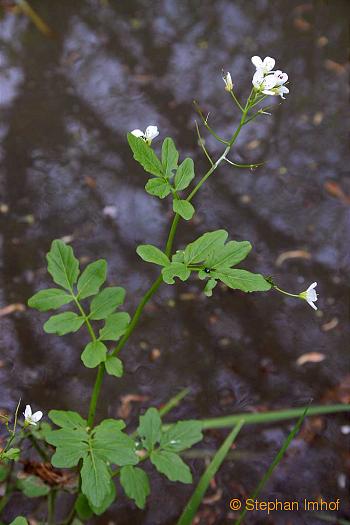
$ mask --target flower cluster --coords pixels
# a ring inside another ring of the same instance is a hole
[[[263,61],[259,56],[253,56],[251,60],[256,69],[252,82],[255,89],[267,95],[278,95],[285,99],[284,94],[289,93],[289,89],[284,85],[288,79],[288,75],[280,70],[273,71],[275,64],[275,59],[266,56]]]
[[[145,132],[141,131],[140,129],[136,129],[130,132],[134,135],[139,138],[142,138],[146,143],[150,145],[153,139],[159,135],[159,132],[157,126],[151,125],[146,128]]]

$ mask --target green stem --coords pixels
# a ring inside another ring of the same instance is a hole
[[[285,291],[275,285],[274,288],[281,293],[288,296],[295,298],[300,298],[300,295],[298,294],[293,294]]]
[[[102,384],[104,375],[105,369],[104,363],[101,363],[98,368],[97,376],[96,377],[90,402],[89,411],[88,415],[87,426],[91,428],[93,425],[95,417],[97,404]]]
[[[57,494],[55,490],[51,490],[48,494],[47,498],[48,502],[48,525],[52,525],[54,524],[55,506],[56,494]]]
[[[241,105],[233,91],[233,88],[230,92],[231,95],[234,101],[238,107],[243,113],[244,109]]]
[[[83,318],[88,330],[91,337],[92,341],[96,341],[97,339],[92,326],[85,312],[78,299],[74,294],[72,291],[72,296],[77,307]]]
[[[162,275],[159,275],[145,294],[138,305],[125,334],[120,340],[118,344],[111,354],[114,356],[118,354],[124,346],[133,332],[137,324],[145,306],[158,289],[163,282]],[[252,90],[249,96],[241,118],[240,123],[229,143],[214,135],[218,140],[226,145],[224,152],[201,179],[187,198],[186,201],[191,201],[201,187],[225,158],[228,153],[235,142],[244,123],[247,114],[251,106],[251,102]],[[105,368],[102,362],[99,367],[93,390],[89,408],[88,422],[88,426],[93,426],[97,404],[102,384]],[[169,258],[171,254],[174,240],[180,218],[179,214],[176,213],[173,219],[166,244],[165,253]],[[211,133],[212,131],[204,120],[200,108],[199,112],[207,128]],[[82,314],[88,323],[88,321],[83,310],[81,309]],[[78,308],[81,308],[80,303]]]

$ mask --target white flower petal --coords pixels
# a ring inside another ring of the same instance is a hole
[[[157,126],[156,126],[151,125],[147,127],[145,131],[145,136],[147,140],[152,140],[159,135],[159,132]]]
[[[279,70],[278,71],[274,71],[276,72],[274,73],[277,79],[277,84],[275,85],[281,85],[288,81],[288,75],[285,73]]]
[[[265,58],[262,65],[263,65],[264,70],[266,73],[270,71],[274,68],[275,64],[275,59],[270,57],[265,57]]]
[[[258,56],[253,56],[251,59],[251,60],[253,64],[257,69],[262,68],[263,64],[263,63],[262,59]]]
[[[263,81],[262,86],[264,89],[269,90],[274,87],[276,86],[277,79],[276,79],[275,75],[271,74],[267,76],[266,76]]]
[[[317,310],[317,308],[315,304],[313,302],[309,300],[307,300],[308,304],[315,310]]]
[[[316,288],[317,284],[317,282],[312,283],[308,288],[307,291],[311,290],[315,288]]]
[[[134,129],[136,130],[131,131],[131,135],[132,134],[137,137],[139,138],[144,137],[144,133],[139,129]]]
[[[27,419],[31,417],[32,415],[32,410],[30,405],[26,405],[24,415],[25,419]]]
[[[33,422],[37,422],[41,420],[43,416],[43,412],[39,411],[35,412],[32,416],[32,420]]]
[[[252,84],[253,84],[255,88],[259,88],[263,82],[264,80],[264,76],[262,72],[258,70],[257,70],[254,75],[252,80]]]
[[[232,78],[230,73],[228,71],[223,77],[223,79],[225,83],[225,88],[227,91],[231,91],[233,87]]]

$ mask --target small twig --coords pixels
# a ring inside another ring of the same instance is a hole
[[[199,142],[200,147],[201,147],[205,155],[209,161],[211,165],[212,167],[214,163],[211,158],[205,147],[204,142],[201,136],[198,125],[197,121],[195,121],[196,128]]]
[[[201,109],[197,101],[194,101],[193,103],[197,112],[199,115],[204,125],[209,132],[220,142],[226,145],[229,145],[229,143],[225,140],[218,136],[214,130],[210,127],[207,121],[207,118],[205,118]]]

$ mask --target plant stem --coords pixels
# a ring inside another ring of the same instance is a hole
[[[252,104],[251,98],[253,89],[248,98],[239,124],[234,134],[229,142],[224,141],[218,137],[216,137],[218,141],[227,145],[223,153],[200,180],[186,200],[191,201],[201,187],[226,157],[226,156],[235,142],[243,126],[248,112]],[[162,275],[159,275],[141,299],[132,318],[127,330],[111,354],[114,356],[118,354],[124,346],[133,332],[137,324],[145,306],[158,289],[163,282]],[[101,388],[105,370],[104,364],[100,363],[93,390],[89,408],[88,422],[88,426],[93,427],[97,404]],[[173,219],[166,244],[165,252],[168,257],[171,255],[174,240],[180,218],[179,214],[176,213]],[[79,308],[87,323],[89,322],[79,303]],[[204,119],[205,125],[208,130],[208,126]],[[201,112],[199,113],[204,120]],[[213,130],[209,129],[210,133]]]
[[[48,494],[47,498],[48,502],[48,525],[53,525],[54,523],[55,508],[55,504],[56,496],[57,494],[55,490],[51,490]]]

